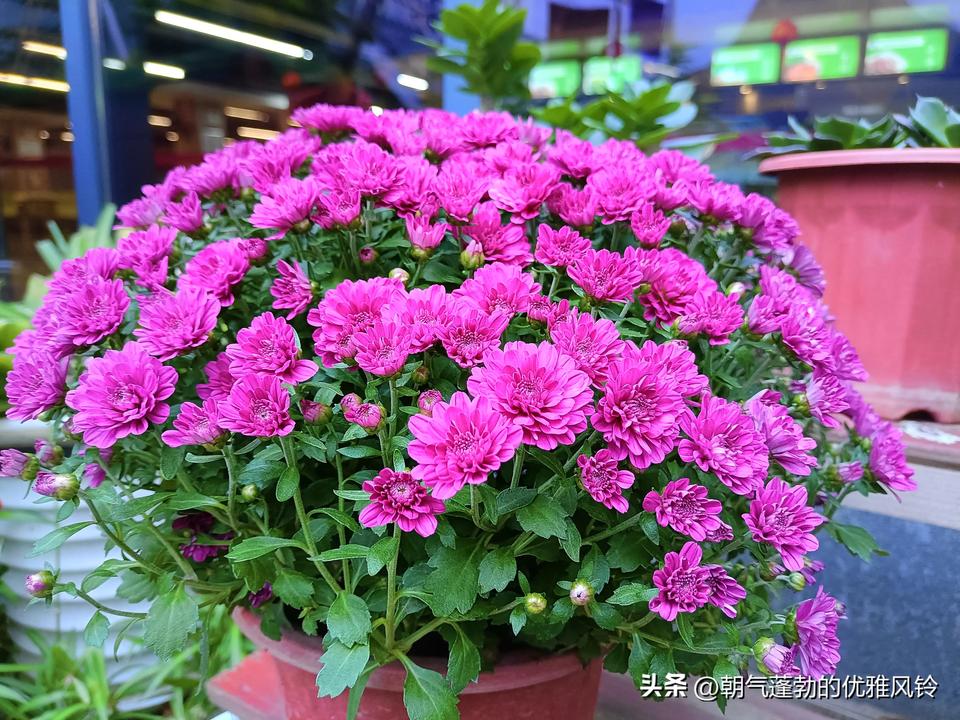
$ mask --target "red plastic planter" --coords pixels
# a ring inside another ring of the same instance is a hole
[[[259,618],[247,610],[238,607],[232,614],[241,631],[261,649],[238,666],[215,677],[208,686],[210,697],[218,704],[249,720],[342,720],[346,714],[347,694],[334,698],[317,698],[315,678],[321,667],[322,646],[319,640],[297,633],[284,635],[278,642],[261,634]],[[568,720],[592,720],[597,700],[602,663],[597,659],[584,668],[574,654],[538,657],[530,653],[509,655],[491,672],[481,674],[478,681],[468,686],[460,696],[459,709],[462,720],[519,720],[553,718]],[[366,720],[397,720],[407,717],[401,697],[405,671],[398,662],[379,669],[371,675],[360,705],[359,718]],[[418,664],[440,671],[445,667],[443,661],[417,659]]]
[[[851,338],[871,377],[861,390],[882,416],[896,419],[912,411],[928,411],[940,422],[960,422],[960,281],[960,149],[923,148],[919,149],[879,149],[799,153],[763,160],[759,171],[779,176],[778,204],[798,220],[804,241],[823,265],[828,283],[825,299],[837,319],[838,327]]]

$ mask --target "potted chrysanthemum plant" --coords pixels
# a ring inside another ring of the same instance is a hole
[[[704,166],[668,150],[647,157],[626,141],[595,146],[503,114],[410,113],[318,106],[294,113],[300,126],[265,144],[239,142],[171,175],[118,213],[130,231],[115,250],[95,250],[59,271],[33,331],[18,338],[7,392],[19,416],[49,418],[70,448],[61,461],[5,453],[6,474],[34,475],[34,488],[69,507],[85,503],[123,558],[108,560],[81,582],[47,568],[28,580],[34,596],[69,593],[92,601],[91,639],[119,621],[165,658],[203,630],[211,609],[226,605],[263,651],[249,660],[278,666],[284,717],[457,717],[592,717],[601,666],[643,679],[678,672],[731,677],[755,662],[767,674],[821,676],[837,668],[842,604],[816,585],[818,532],[823,530],[862,556],[876,548],[868,533],[830,520],[846,495],[913,488],[898,432],[873,414],[852,386],[864,369],[820,300],[822,278],[798,242],[796,225],[770,202],[715,180]],[[119,575],[121,596],[153,602],[148,613],[116,611],[89,595],[98,582]],[[44,548],[68,541],[85,523],[67,524],[39,542]],[[810,591],[798,604],[776,599],[780,590]],[[266,676],[249,668],[248,688]],[[223,702],[226,682],[210,686]]]

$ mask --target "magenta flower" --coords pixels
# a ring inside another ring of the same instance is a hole
[[[313,299],[313,290],[311,282],[301,267],[298,263],[289,264],[281,258],[277,263],[278,276],[273,282],[270,288],[271,295],[275,298],[272,307],[277,310],[289,310],[285,318],[289,320],[305,311]]]
[[[595,319],[590,314],[573,311],[566,321],[554,323],[550,328],[550,337],[558,350],[574,359],[578,368],[589,376],[594,386],[602,387],[606,381],[610,364],[621,356],[625,345],[614,323],[606,319]]]
[[[645,511],[655,513],[658,524],[664,527],[668,526],[677,532],[690,537],[694,540],[701,542],[707,538],[708,533],[719,529],[723,524],[719,517],[722,507],[721,502],[708,498],[708,491],[706,487],[690,483],[689,478],[680,478],[668,483],[660,494],[653,490],[648,492],[643,501],[642,506]]]
[[[652,154],[649,158],[651,165],[659,171],[667,182],[674,183],[682,179],[690,182],[711,180],[713,176],[708,167],[689,156],[678,150],[665,149]]]
[[[204,223],[203,209],[198,196],[196,192],[189,192],[178,202],[170,202],[164,205],[162,219],[164,223],[184,233],[191,233],[200,229]]]
[[[143,347],[136,343],[128,343],[120,350],[107,350],[103,357],[90,358],[76,388],[66,394],[66,405],[76,411],[72,426],[74,431],[82,434],[86,444],[103,449],[112,447],[118,440],[131,435],[141,435],[153,424],[160,424],[166,421],[170,408],[164,401],[173,394],[178,377],[177,371],[147,354]]]
[[[48,570],[42,570],[26,576],[24,586],[27,593],[32,597],[42,599],[48,598],[52,595],[54,587],[56,583],[56,576]]]
[[[745,409],[753,419],[757,430],[763,437],[770,455],[785,471],[798,476],[808,476],[813,468],[817,466],[817,459],[806,452],[816,448],[816,441],[803,435],[803,428],[789,415],[788,409],[778,402],[779,397],[771,397],[766,391],[762,391],[745,403]]]
[[[327,230],[339,228],[345,228],[351,226],[358,218],[361,210],[359,193],[355,190],[341,187],[319,197],[317,211],[314,220]]]
[[[728,344],[730,335],[743,325],[744,313],[737,294],[726,295],[716,290],[708,289],[699,291],[684,308],[678,324],[679,331],[685,335],[706,335],[711,346]]]
[[[444,164],[435,181],[434,188],[441,205],[451,219],[459,223],[467,222],[475,207],[487,193],[490,181],[489,177],[479,164],[471,161],[452,159]]]
[[[416,531],[421,537],[430,537],[437,529],[437,514],[444,512],[446,506],[442,501],[430,496],[425,486],[413,478],[409,472],[396,472],[390,469],[383,469],[371,480],[363,482],[362,488],[370,495],[371,501],[360,513],[359,520],[364,527],[377,527],[396,522],[404,532]]]
[[[450,321],[439,329],[439,338],[448,357],[462,368],[469,368],[479,364],[485,353],[499,347],[500,339],[509,324],[510,316],[504,313],[488,314],[477,308],[473,303],[466,300],[452,302],[450,309]]]
[[[548,206],[553,214],[557,215],[565,223],[574,227],[585,228],[592,226],[598,212],[596,195],[589,187],[579,190],[567,185],[561,184],[555,190],[553,194],[548,200]]]
[[[137,284],[150,289],[162,286],[167,281],[169,256],[173,250],[177,232],[176,227],[163,227],[154,225],[144,230],[132,232],[118,241],[118,248],[120,267],[133,271],[137,277]]]
[[[686,183],[689,204],[697,210],[706,222],[722,222],[735,221],[740,218],[744,197],[738,186],[716,181],[707,180]]]
[[[784,344],[792,350],[800,360],[814,368],[820,368],[832,371],[834,362],[831,333],[822,316],[822,308],[798,300],[791,305],[787,315],[781,320],[780,331]]]
[[[439,402],[434,405],[431,416],[417,415],[410,418],[408,427],[414,438],[408,445],[408,454],[419,464],[412,469],[412,476],[432,488],[434,497],[443,500],[453,497],[465,484],[479,484],[485,482],[489,474],[511,459],[522,441],[523,431],[494,409],[491,402],[485,397],[471,399],[464,392],[456,392],[448,403]]]
[[[261,588],[261,589],[255,592],[249,592],[247,595],[247,601],[251,608],[255,609],[260,607],[271,600],[273,597],[273,591],[271,583],[265,582]]]
[[[835,375],[817,369],[806,379],[804,396],[811,415],[827,428],[839,428],[839,421],[832,414],[842,412],[848,408],[847,393],[845,386]]]
[[[766,477],[769,461],[769,455],[763,438],[756,430],[753,420],[743,413],[739,405],[715,396],[704,394],[698,416],[688,414],[681,417],[680,426],[689,439],[681,440],[678,446],[679,457],[686,462],[695,462],[702,471],[714,473],[725,485],[739,495],[749,495],[761,488]]]
[[[256,437],[281,437],[293,432],[294,424],[290,414],[290,396],[279,378],[274,375],[251,374],[241,378],[234,385],[227,399],[219,405],[220,416],[219,425],[224,429],[244,435]]]
[[[678,434],[678,419],[689,413],[677,386],[652,363],[640,362],[624,357],[611,365],[603,394],[591,418],[592,426],[600,432],[617,459],[629,458],[631,464],[642,470],[653,464],[662,462],[675,445]]]
[[[862,463],[855,461],[850,462],[841,463],[836,466],[837,473],[840,479],[846,483],[853,483],[859,481],[864,475],[865,471]]]
[[[225,400],[229,395],[232,388],[237,379],[230,371],[231,360],[226,353],[220,353],[216,358],[205,366],[204,371],[208,379],[208,383],[199,383],[196,388],[198,397],[203,400],[210,398],[219,401]]]
[[[718,529],[707,532],[705,540],[706,542],[715,543],[727,542],[733,540],[734,538],[732,527],[721,521],[721,525]]]
[[[593,457],[582,454],[578,456],[577,463],[580,469],[580,477],[583,487],[595,501],[602,504],[609,509],[613,509],[620,513],[625,513],[628,509],[628,501],[623,496],[623,490],[632,486],[635,480],[634,474],[627,470],[619,470],[617,461],[608,449],[601,449]]]
[[[868,380],[868,374],[861,361],[855,349],[846,336],[834,328],[832,333],[831,350],[833,357],[832,366],[837,377],[842,380],[853,381],[864,381]]]
[[[298,108],[291,115],[292,119],[304,127],[327,133],[341,132],[351,129],[355,118],[367,111],[360,107],[322,104]]]
[[[249,217],[249,222],[253,227],[273,230],[277,231],[269,239],[279,238],[300,223],[310,218],[319,199],[320,191],[315,178],[308,176],[304,181],[292,177],[277,182],[268,194],[261,197]]]
[[[460,230],[461,239],[469,245],[471,241],[478,244],[487,262],[511,264],[526,266],[534,261],[530,249],[530,243],[527,238],[523,226],[515,223],[502,224],[500,212],[493,203],[486,202],[478,205],[473,214],[471,222]]]
[[[225,432],[219,427],[219,402],[212,399],[204,400],[202,407],[190,402],[183,403],[180,412],[173,422],[173,429],[163,432],[161,438],[169,447],[176,447],[190,445],[206,445],[215,443]]]
[[[826,594],[821,587],[815,597],[801,602],[796,609],[796,625],[798,638],[796,660],[803,675],[815,679],[834,674],[841,658],[839,650],[840,644],[837,634],[837,626],[841,616],[836,599]]]
[[[669,324],[683,317],[701,292],[712,293],[717,291],[716,284],[708,275],[700,263],[674,248],[647,250],[638,250],[629,246],[624,253],[625,258],[637,266],[639,275],[647,287],[640,297],[640,301],[644,306],[644,317],[648,320]],[[729,328],[730,320],[729,314],[731,309],[723,305],[717,308],[712,308],[705,305],[697,312],[695,320],[703,321],[705,328],[717,323],[718,335],[722,335],[722,330]]]
[[[57,344],[63,356],[71,354],[75,349],[83,348],[99,342],[119,329],[130,303],[130,299],[121,280],[106,280],[94,278],[82,289],[68,296],[59,298],[56,307],[60,324],[57,333]]]
[[[10,418],[16,420],[26,420],[37,419],[41,414],[62,402],[66,392],[66,378],[69,362],[67,358],[56,358],[46,350],[39,349],[15,353],[12,369],[6,375],[5,390],[10,406],[6,414]]]
[[[423,215],[419,216],[409,216],[405,218],[407,234],[414,252],[425,258],[439,246],[449,229],[449,225],[444,222],[432,223],[429,217]]]
[[[817,549],[820,545],[812,531],[827,520],[807,505],[807,489],[801,485],[792,487],[780,478],[772,478],[768,484],[757,491],[756,498],[751,501],[748,513],[741,515],[756,542],[764,542],[774,546],[781,555],[785,567],[792,571],[800,571],[804,566],[804,554]]]
[[[790,266],[797,275],[800,284],[815,293],[818,297],[822,297],[826,288],[826,281],[823,269],[816,260],[812,252],[804,245],[798,243],[794,248]]]
[[[175,294],[162,289],[154,296],[140,299],[141,307],[139,326],[134,332],[143,348],[150,354],[163,361],[168,360],[192,349],[202,346],[209,338],[216,325],[221,306],[219,301],[205,290],[197,288],[185,288]]]
[[[363,332],[356,335],[354,339],[357,350],[355,359],[360,368],[372,374],[380,376],[393,376],[401,371],[410,354],[413,337],[413,332],[410,326],[396,320],[387,320],[379,319]]]
[[[23,479],[33,479],[29,477],[30,469],[35,476],[37,465],[36,460],[30,456],[16,449],[5,449],[0,452],[0,477],[7,478],[17,477]]]
[[[591,248],[591,241],[572,228],[565,225],[556,231],[547,224],[540,224],[538,230],[535,257],[537,261],[545,265],[562,268],[567,268],[581,259]]]
[[[711,593],[711,587],[708,582],[709,571],[700,565],[702,554],[701,548],[694,542],[686,542],[680,552],[668,552],[664,558],[664,567],[653,572],[653,583],[659,590],[659,594],[649,601],[650,610],[658,613],[665,621],[672,622],[679,613],[688,613],[693,612],[707,603]]]
[[[226,240],[213,243],[205,247],[186,263],[184,273],[180,277],[178,283],[181,288],[192,287],[208,291],[224,306],[231,306],[234,301],[233,288],[242,281],[250,267],[250,261],[238,242],[231,240]]]
[[[626,342],[623,351],[625,357],[631,358],[633,362],[646,362],[651,363],[658,368],[658,373],[676,387],[683,397],[694,397],[708,389],[709,385],[707,377],[699,373],[695,357],[684,340],[674,340],[659,344],[653,340],[648,340],[639,348],[631,341]]]
[[[92,489],[99,487],[106,478],[106,471],[101,465],[95,464],[89,464],[84,467],[82,478],[86,483],[87,488]]]
[[[345,404],[350,396],[346,396],[341,403],[344,418],[349,422],[356,424],[363,428],[369,432],[376,432],[382,427],[384,420],[384,412],[381,406],[373,403],[359,402],[349,404]]]
[[[546,341],[537,345],[521,342],[506,343],[504,350],[494,349],[483,355],[483,365],[473,368],[466,387],[474,397],[487,397],[494,409],[523,430],[523,443],[547,450],[573,443],[576,436],[587,427],[587,413],[592,404],[593,395],[589,377],[577,368],[575,361]]]
[[[648,184],[642,181],[646,174],[639,164],[631,164],[625,165],[609,165],[591,174],[587,179],[587,186],[594,194],[597,200],[598,210],[604,225],[616,222],[628,221],[633,213],[640,208],[649,195]]]
[[[295,384],[306,381],[313,377],[319,369],[316,363],[301,359],[296,330],[285,320],[268,312],[254,318],[248,328],[241,329],[237,334],[237,342],[227,346],[225,353],[230,359],[230,373],[236,377],[241,377],[249,373],[271,375],[286,383]]]
[[[589,249],[567,269],[568,276],[593,300],[602,303],[607,302],[626,303],[630,302],[641,281],[639,270],[635,264],[626,260],[623,255],[607,250],[597,250]]]
[[[420,394],[418,398],[418,408],[420,413],[429,417],[432,416],[433,407],[439,402],[443,402],[443,397],[439,390],[433,389],[429,389]]]
[[[631,228],[640,245],[647,248],[657,247],[670,228],[671,220],[651,203],[644,203],[638,210],[634,211],[630,218]]]
[[[398,186],[402,180],[402,168],[396,157],[388,153],[376,144],[360,140],[351,145],[346,146],[348,161],[344,168],[344,183],[365,198],[383,198]]]
[[[587,178],[594,169],[595,163],[593,158],[595,147],[590,141],[580,139],[568,131],[562,130],[556,130],[556,142],[547,149],[549,161],[554,165],[567,177],[577,179]]]
[[[523,223],[539,216],[542,205],[551,194],[557,183],[557,172],[552,166],[534,162],[516,165],[507,170],[503,177],[493,182],[489,189],[489,196],[497,207],[511,213],[513,223]]]
[[[917,487],[914,477],[914,470],[907,464],[905,449],[900,431],[893,424],[881,421],[870,437],[871,445],[868,465],[873,476],[881,483],[894,490],[905,491],[915,491]]]
[[[719,608],[728,618],[735,618],[737,613],[735,607],[741,600],[745,599],[747,594],[745,589],[731,577],[721,565],[703,566],[707,573],[706,579],[710,592],[707,602]]]
[[[492,263],[479,268],[473,275],[451,294],[455,298],[463,298],[472,302],[482,311],[489,314],[502,313],[510,317],[518,313],[523,313],[528,310],[532,297],[540,292],[541,286],[535,282],[532,275],[523,271],[519,266],[500,263]]]
[[[450,323],[452,316],[448,294],[442,285],[435,284],[423,289],[412,289],[397,316],[400,323],[408,327],[411,331],[410,348],[411,353],[423,352],[437,342],[443,329]]]
[[[79,490],[79,482],[75,474],[69,473],[54,473],[41,469],[37,474],[32,488],[36,493],[59,500],[71,500],[76,497]]]

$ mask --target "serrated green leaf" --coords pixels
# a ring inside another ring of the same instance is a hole
[[[360,526],[356,519],[349,515],[335,508],[321,508],[320,512],[329,517],[339,524],[354,532],[360,532]]]
[[[689,647],[694,647],[694,638],[692,625],[688,614],[684,613],[677,614],[676,621],[678,631],[684,643]]]
[[[160,463],[160,473],[163,478],[169,480],[175,478],[183,463],[186,453],[186,447],[173,447],[165,445],[161,446]]]
[[[340,592],[328,611],[326,623],[329,632],[332,637],[343,644],[349,646],[360,644],[366,644],[371,628],[371,615],[366,603],[362,598],[347,592]]]
[[[98,610],[93,615],[88,622],[84,630],[83,635],[85,643],[91,647],[101,648],[108,636],[110,624],[108,619]]]
[[[574,562],[579,562],[582,543],[582,538],[580,532],[571,518],[567,518],[565,523],[566,525],[566,534],[564,538],[560,540],[560,545],[569,558]]]
[[[537,496],[537,491],[532,488],[528,488],[518,487],[501,491],[497,496],[496,503],[496,508],[498,516],[513,512],[532,503]]]
[[[566,514],[560,504],[552,498],[545,495],[538,495],[532,503],[521,508],[517,512],[517,519],[523,529],[544,538],[557,537],[562,539],[566,537]]]
[[[429,564],[436,569],[429,575],[425,583],[425,588],[431,595],[430,605],[436,615],[442,617],[451,615],[455,612],[466,613],[470,610],[477,598],[479,577],[479,565],[476,549],[463,541],[455,548],[442,547],[429,559]]]
[[[380,570],[389,564],[397,551],[399,539],[393,536],[387,536],[377,541],[370,549],[367,556],[367,564],[368,572],[371,576],[375,576]]]
[[[91,521],[85,521],[57,528],[56,528],[37,541],[34,545],[29,557],[35,557],[57,549],[68,539],[85,528],[95,524]]]
[[[331,641],[325,645],[324,651],[320,658],[322,666],[317,676],[316,681],[319,697],[336,697],[340,695],[348,688],[353,686],[365,669],[370,654],[368,645],[361,644],[350,647],[336,641]]]
[[[516,559],[510,547],[502,547],[491,551],[484,556],[479,567],[479,588],[481,593],[486,593],[492,590],[501,591],[515,578],[517,568]]]
[[[265,488],[268,484],[280,476],[286,466],[281,460],[283,456],[282,450],[276,445],[269,445],[258,452],[249,463],[242,467],[237,479],[238,485],[253,484],[261,489]]]
[[[312,580],[306,576],[291,570],[283,569],[278,574],[276,579],[272,584],[273,592],[287,605],[297,608],[303,608],[311,605],[314,588]]]
[[[328,562],[341,560],[360,559],[368,558],[370,548],[363,545],[349,543],[339,547],[321,552],[317,559],[321,562]]]
[[[590,605],[590,615],[601,628],[608,630],[615,630],[623,621],[623,617],[613,606],[600,602],[596,602]]]
[[[518,635],[525,625],[527,621],[527,614],[523,606],[524,605],[517,605],[511,612],[509,616],[509,621],[514,634],[514,635]]]
[[[660,529],[654,515],[648,514],[641,519],[641,527],[647,538],[651,540],[655,545],[659,545],[660,541],[659,533]]]
[[[349,447],[338,448],[337,452],[346,457],[355,459],[378,456],[380,455],[380,450],[370,446],[351,446]]]
[[[641,688],[643,684],[643,676],[649,674],[652,660],[656,652],[655,648],[639,635],[633,634],[630,653],[628,660],[628,671],[637,689]]]
[[[441,627],[441,634],[447,642],[449,650],[447,672],[446,679],[454,693],[458,694],[478,677],[481,667],[481,660],[478,648],[458,625],[446,625]]]
[[[606,602],[614,605],[627,606],[643,602],[647,602],[659,593],[658,588],[651,588],[641,583],[625,583],[617,588],[611,596]]]
[[[196,601],[186,593],[182,585],[177,585],[172,591],[160,594],[151,607],[144,622],[144,632],[143,636],[145,644],[153,650],[161,660],[168,660],[184,648],[190,635],[196,628],[199,621],[199,613]]]
[[[404,683],[403,702],[410,720],[459,720],[457,708],[458,699],[442,675],[434,671],[419,667],[403,656],[402,660],[407,672]]]
[[[290,539],[264,536],[245,539],[233,547],[228,553],[226,557],[233,562],[243,562],[255,559],[284,547],[296,547],[303,549],[302,545],[298,542]]]

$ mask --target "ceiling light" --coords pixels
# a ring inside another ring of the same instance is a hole
[[[267,122],[270,118],[269,114],[256,110],[232,106],[225,106],[223,115],[234,118],[262,122]]]
[[[169,131],[165,133],[165,139],[171,142],[175,142],[179,141],[180,137],[178,133],[174,131]]]
[[[60,133],[60,140],[66,142],[74,142],[74,134],[69,131],[64,131]]]
[[[275,138],[280,134],[279,131],[245,126],[241,126],[237,128],[237,135],[243,138],[265,140],[269,140]]]
[[[104,67],[109,69],[121,71],[126,69],[126,64],[124,61],[117,58],[108,57],[103,59],[102,63]]]
[[[371,105],[369,109],[373,115],[378,116],[382,115],[384,111],[382,107],[375,105]]]
[[[60,46],[32,40],[26,40],[22,42],[22,49],[29,52],[41,54],[50,55],[62,60],[66,58],[67,52],[65,48]]]
[[[163,10],[155,11],[155,20],[160,23],[246,45],[291,57],[310,60],[314,57],[312,52],[297,45],[272,39],[226,26]]]
[[[148,115],[147,121],[149,125],[157,127],[168,127],[172,126],[172,120],[170,117],[159,115]]]
[[[0,82],[20,86],[62,92],[69,92],[69,84],[64,81],[46,78],[26,76],[14,73],[0,72]]]
[[[50,138],[50,134],[49,131],[45,130],[41,130],[39,133],[39,138],[42,140],[46,140]]]
[[[419,77],[403,73],[397,75],[396,81],[399,85],[418,91],[423,92],[429,89],[429,83],[426,79]]]
[[[165,64],[152,61],[145,61],[143,64],[143,69],[145,73],[162,77],[179,80],[185,78],[185,70],[180,67]]]

